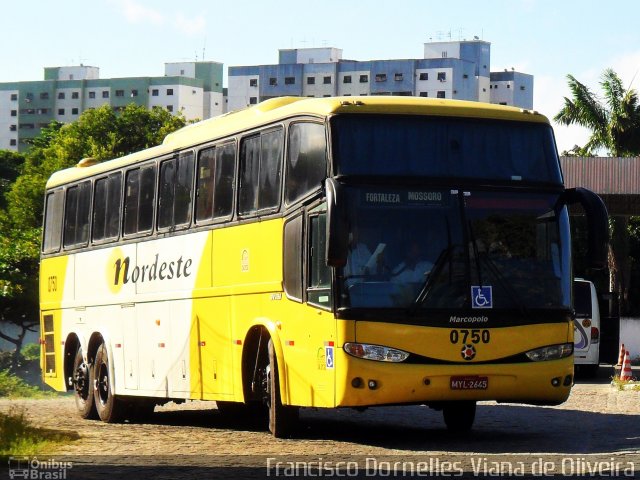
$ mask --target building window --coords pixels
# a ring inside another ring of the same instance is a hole
[[[13,124],[11,124],[9,129],[11,130],[9,131],[17,131],[17,125]]]
[[[507,104],[507,102],[501,102],[498,104],[506,106]]]
[[[448,52],[446,51],[442,51],[442,58],[447,58],[448,54]]]
[[[295,84],[295,77],[285,77],[285,85],[291,85]]]
[[[419,95],[421,97],[428,97],[428,92],[420,92]]]
[[[333,83],[331,81],[331,76],[324,76],[323,79],[323,84],[329,84]]]
[[[395,73],[394,78],[395,81],[402,81],[403,79],[403,74],[401,73]]]
[[[109,91],[102,91],[102,98],[109,98]]]
[[[167,111],[172,112],[173,112],[174,108],[173,110],[173,105],[169,105],[165,108],[167,108]]]
[[[64,108],[60,108],[59,110],[58,108],[58,115],[65,115],[65,110]]]
[[[41,92],[39,96],[41,100],[44,100],[49,99],[49,93],[47,92]]]
[[[375,81],[378,82],[382,82],[386,81],[386,74],[376,74],[375,77]]]
[[[523,91],[525,90],[525,86],[520,86],[520,90]]]
[[[124,90],[116,90],[115,92],[115,96],[118,97],[124,97]]]
[[[438,91],[437,94],[437,98],[446,98],[446,96],[445,91]]]
[[[174,94],[174,90],[170,88],[168,90],[167,88],[166,95],[168,96],[172,96]]]
[[[138,95],[138,91],[137,89],[133,89],[132,91],[131,89],[131,97],[137,97]]]
[[[88,95],[90,99],[95,99],[96,97],[96,92],[94,91],[90,91]]]
[[[253,78],[255,79],[249,79],[249,86],[252,87],[257,87],[258,85],[258,79]]]
[[[437,75],[437,80],[442,82],[446,81],[446,72],[438,72]]]
[[[352,77],[349,75],[343,77],[343,83],[348,84],[352,83]]]
[[[249,104],[252,105],[258,104],[257,103],[257,97],[250,97],[249,100]]]
[[[44,114],[48,114],[49,110],[50,109],[44,108],[40,108],[42,109],[37,109],[37,114],[41,114],[40,115]]]
[[[419,74],[419,80],[428,80],[428,73],[424,72],[423,72]]]
[[[159,94],[159,90],[157,89],[153,89],[152,92],[152,96],[158,96]]]
[[[79,92],[72,92],[72,97],[70,98],[75,99],[79,99]]]
[[[509,83],[508,85],[507,83],[507,87],[509,90],[511,85]]]
[[[315,77],[307,77],[307,84],[310,85],[314,85],[315,83]]]
[[[12,93],[10,99],[11,97],[11,101],[17,101],[18,99],[18,95],[16,93]]]
[[[463,78],[466,79],[468,79],[468,74],[463,74]]]
[[[72,115],[78,115],[79,111],[79,109],[77,108],[72,108]]]
[[[368,75],[366,74],[361,74],[359,78],[359,83],[368,83],[369,79]]]
[[[65,99],[65,93],[63,92],[59,92],[57,96],[58,99]]]
[[[495,84],[497,85],[493,85],[495,86],[492,88],[497,89],[498,89],[498,84]]]
[[[269,85],[272,86],[276,86],[277,84],[277,78],[275,77],[270,77],[269,80]]]
[[[11,110],[11,115],[12,117],[16,117],[17,115],[17,110]]]
[[[10,146],[16,146],[17,144],[17,140],[15,139],[10,139]]]

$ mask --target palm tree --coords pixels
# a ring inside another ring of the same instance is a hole
[[[607,149],[610,155],[617,157],[624,156],[634,156],[640,154],[640,105],[637,91],[631,88],[625,89],[619,76],[611,69],[605,69],[600,83],[604,96],[602,100],[597,96],[585,85],[580,82],[572,75],[567,75],[569,87],[572,93],[572,99],[564,97],[564,106],[553,119],[557,122],[564,125],[576,124],[588,128],[593,133],[583,150],[591,152],[603,148]]]
[[[553,120],[564,125],[576,124],[591,130],[591,136],[584,147],[573,147],[579,155],[588,155],[602,148],[606,149],[612,157],[634,156],[640,154],[640,107],[637,90],[631,88],[625,89],[619,76],[611,69],[606,69],[603,73],[600,84],[604,95],[603,99],[599,98],[585,85],[581,83],[572,75],[567,75],[569,87],[572,93],[572,99],[564,97],[564,105]],[[609,253],[609,289],[618,293],[619,310],[626,313],[629,304],[628,300],[630,275],[628,223],[628,216],[612,216],[611,221],[611,245]]]

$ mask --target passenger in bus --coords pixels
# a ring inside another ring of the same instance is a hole
[[[371,252],[365,243],[360,241],[359,230],[357,226],[354,226],[349,234],[349,250],[347,258],[347,263],[344,269],[345,278],[362,276],[368,274],[366,266],[371,257]]]
[[[422,284],[433,267],[433,263],[424,259],[424,255],[421,243],[412,239],[406,251],[404,260],[391,270],[391,281],[395,283],[417,283]]]

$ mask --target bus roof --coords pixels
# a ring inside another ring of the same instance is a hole
[[[90,162],[56,172],[48,179],[47,188],[53,188],[71,182],[150,159],[255,128],[284,119],[300,115],[316,116],[321,118],[340,113],[445,116],[467,118],[479,118],[540,123],[550,123],[546,117],[534,111],[518,108],[478,102],[406,96],[346,96],[342,97],[311,98],[303,97],[280,97],[271,99],[249,108],[228,113],[187,126],[167,136],[161,145],[130,154],[113,160],[97,163]]]

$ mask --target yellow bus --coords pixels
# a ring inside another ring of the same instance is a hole
[[[75,167],[53,174],[46,187],[40,282],[43,379],[58,391],[73,391],[80,416],[111,422],[135,418],[168,401],[215,400],[222,412],[243,411],[263,418],[275,437],[291,435],[300,407],[362,407],[419,403],[442,411],[448,429],[471,429],[478,400],[552,405],[567,400],[573,381],[573,315],[569,204],[582,203],[588,215],[590,260],[600,266],[606,259],[607,213],[599,197],[584,189],[565,190],[552,131],[547,119],[536,112],[480,103],[405,97],[340,97],[316,99],[284,97],[186,127],[167,136],[162,145],[100,164],[86,158]]]

